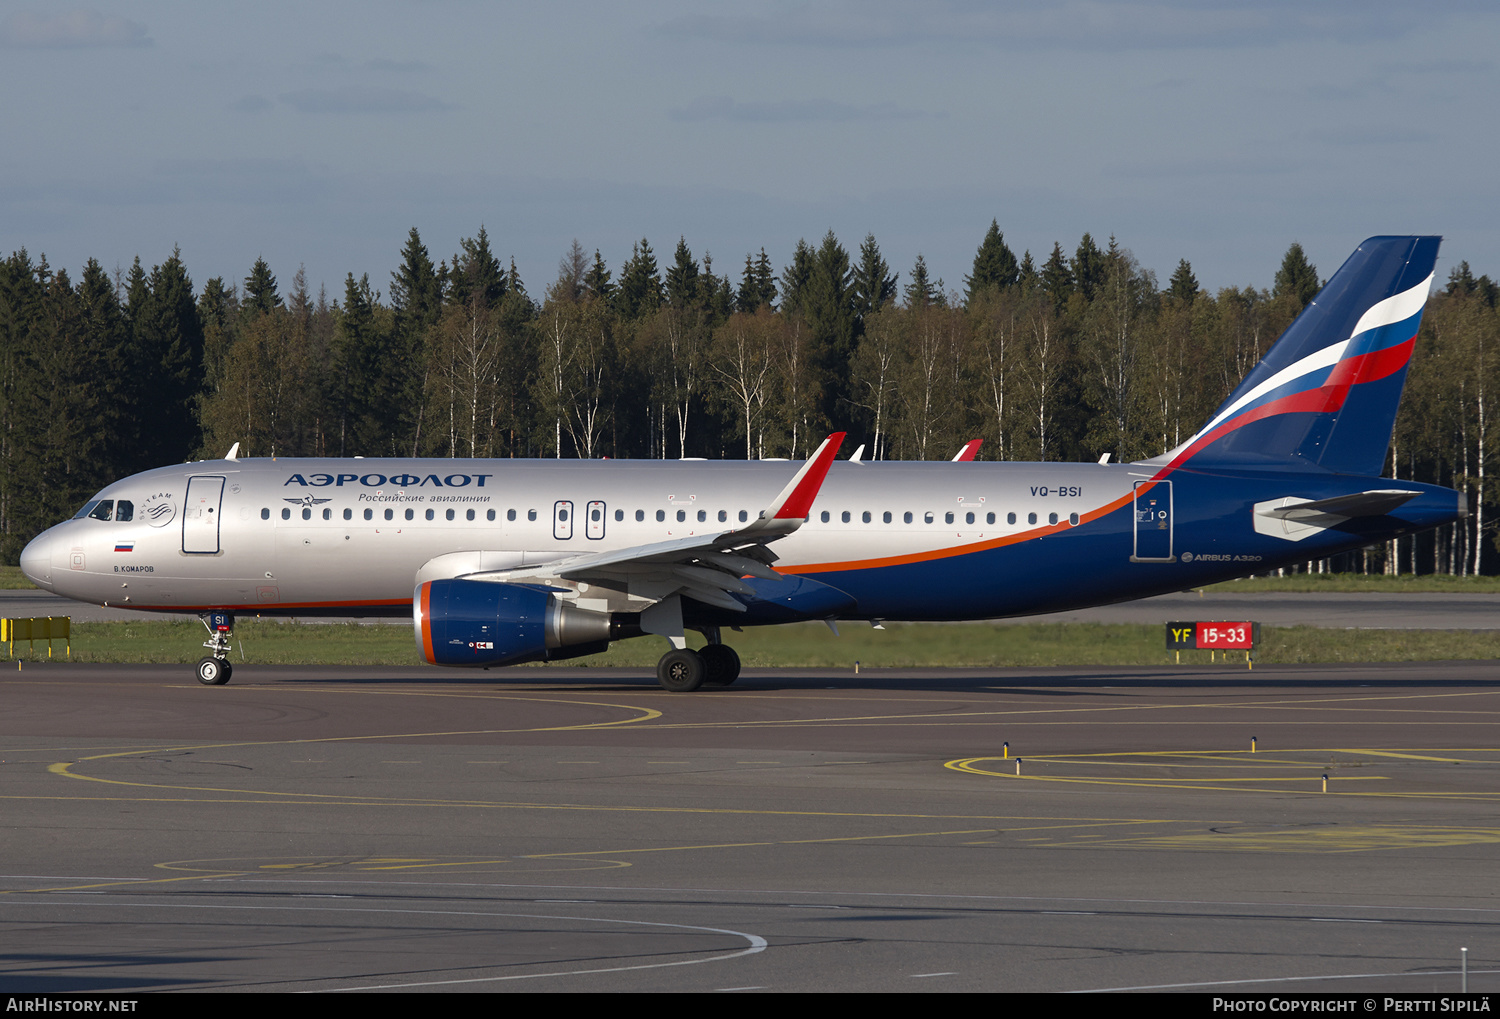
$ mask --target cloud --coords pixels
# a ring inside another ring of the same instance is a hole
[[[365,62],[364,67],[370,70],[404,73],[426,71],[433,69],[431,64],[421,60],[413,60],[399,61],[386,58],[375,58]]]
[[[815,5],[775,4],[760,14],[689,14],[662,22],[657,29],[666,36],[736,44],[801,45],[852,48],[895,47],[931,43],[970,43],[1002,49],[1047,48],[1091,50],[1147,50],[1265,46],[1308,39],[1348,41],[1364,38],[1400,38],[1462,10],[1485,12],[1478,0],[1458,0],[1439,13],[1401,0],[1330,0],[1314,5],[1295,0],[1226,0],[1212,4],[1183,0],[1022,0],[1000,6],[965,0],[932,0],[918,5],[896,0],[846,0]]]
[[[669,116],[674,120],[688,122],[717,120],[740,123],[774,123],[880,121],[921,119],[930,116],[921,111],[902,107],[890,102],[862,105],[854,105],[825,100],[797,100],[740,102],[728,96],[699,98],[686,106],[670,109]]]
[[[442,111],[454,109],[453,105],[443,100],[412,91],[351,85],[325,89],[305,89],[283,94],[278,99],[302,113],[325,114],[380,114]]]
[[[247,95],[229,104],[229,109],[236,112],[251,113],[257,113],[264,112],[272,107],[273,103],[262,95]]]
[[[144,47],[153,45],[143,25],[123,18],[104,15],[94,11],[81,10],[60,14],[47,14],[34,11],[24,11],[11,15],[0,28],[0,44],[9,48],[32,49],[115,47]]]

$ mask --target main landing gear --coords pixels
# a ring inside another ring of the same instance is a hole
[[[211,650],[211,655],[200,660],[196,667],[197,680],[204,685],[225,685],[231,680],[232,666],[228,660],[234,623],[233,613],[200,613],[199,617],[209,632],[210,638],[203,646]]]
[[[660,659],[657,668],[658,681],[663,688],[671,692],[691,692],[703,686],[722,687],[732,684],[739,676],[741,664],[738,654],[730,646],[717,642],[717,631],[710,634],[710,643],[697,652],[686,648],[671,650]]]

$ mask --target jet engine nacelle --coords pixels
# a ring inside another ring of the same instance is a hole
[[[457,579],[439,579],[418,584],[413,599],[415,635],[418,648],[428,662],[437,665],[483,667],[572,657],[605,651],[612,636],[610,615],[579,609],[546,588],[507,583]],[[614,636],[624,636],[616,626]]]

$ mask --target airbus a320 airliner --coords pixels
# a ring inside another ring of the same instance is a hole
[[[653,633],[671,644],[658,666],[659,683],[671,692],[734,682],[739,658],[722,639],[724,628],[813,620],[968,620],[1032,614],[1141,598],[1332,555],[1454,521],[1467,513],[1463,495],[1447,488],[1380,478],[1441,239],[1384,235],[1363,242],[1207,423],[1183,445],[1149,461],[1115,464],[835,461],[843,434],[830,435],[798,471],[776,462],[235,458],[159,468],[110,484],[69,520],[42,533],[22,552],[21,569],[40,587],[79,601],[143,610],[199,613],[212,634],[196,674],[205,685],[227,683],[234,615],[413,615],[419,652],[433,665],[485,667],[596,654],[616,640]],[[686,630],[702,632],[707,646],[688,649]]]

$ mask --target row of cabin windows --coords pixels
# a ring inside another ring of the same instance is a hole
[[[129,520],[133,509],[130,503],[122,500],[114,518],[118,520]],[[88,515],[108,521],[108,500],[100,504],[105,515],[101,516],[98,508]],[[964,524],[969,525],[977,524],[977,513],[967,511],[964,515]],[[936,523],[936,513],[928,511],[921,516],[924,524]],[[944,524],[951,525],[956,522],[956,514],[950,510],[944,514]],[[313,520],[313,509],[304,506],[301,511],[302,520]],[[424,511],[424,519],[431,522],[437,519],[436,510],[429,508]],[[405,521],[415,521],[415,508],[406,508],[403,513]],[[985,513],[985,525],[995,525],[997,518],[996,512]],[[590,514],[593,521],[598,522],[602,516],[602,508],[592,507]],[[395,521],[395,509],[388,508],[383,511],[384,521]],[[915,523],[915,514],[907,510],[901,517],[905,524]],[[1038,525],[1039,518],[1036,512],[1027,513],[1027,525]],[[455,521],[457,510],[450,508],[444,511],[444,520]],[[696,510],[697,522],[708,521],[708,510]],[[320,512],[323,520],[333,520],[333,509],[325,508]],[[873,513],[865,510],[861,515],[862,523],[873,523]],[[291,507],[281,509],[281,520],[292,520]],[[677,522],[687,521],[687,511],[680,509],[675,512]],[[354,511],[346,507],[342,512],[343,520],[354,520]],[[464,516],[467,521],[476,521],[476,509],[467,509]],[[657,510],[654,515],[657,522],[666,522],[666,510]],[[718,510],[717,522],[728,522],[728,510]],[[852,511],[843,511],[840,518],[843,523],[852,523]],[[626,512],[617,508],[613,518],[618,522],[624,522]],[[634,514],[636,522],[645,522],[645,510],[637,509]],[[375,520],[373,508],[363,510],[363,520]],[[1016,525],[1017,513],[1011,512],[1006,515],[1007,525]],[[1059,523],[1059,513],[1048,513],[1048,525]],[[567,509],[558,509],[557,520],[566,521],[569,515]],[[747,511],[739,510],[738,519],[742,524],[750,519]],[[882,521],[888,524],[893,522],[893,512],[884,511]],[[517,511],[511,508],[506,515],[508,522],[517,520]],[[527,521],[537,520],[537,509],[527,510]],[[1068,518],[1070,524],[1076,526],[1079,522],[1079,514],[1071,513]],[[496,510],[488,509],[485,520],[493,522],[496,518]],[[823,511],[820,518],[823,523],[831,522],[831,512]],[[262,508],[261,519],[270,520],[270,508]]]
[[[936,514],[930,510],[922,513],[922,523],[931,524],[936,523]],[[973,512],[966,512],[963,521],[966,525],[975,525],[978,521],[978,515]],[[952,511],[944,512],[944,524],[951,525],[956,522],[956,513]],[[988,511],[985,515],[984,524],[993,525],[997,522],[997,513]],[[908,511],[902,514],[902,522],[908,524],[916,522],[914,512]],[[1038,525],[1039,519],[1037,512],[1029,512],[1027,516],[1027,525]],[[1009,511],[1006,515],[1006,525],[1015,525],[1017,521],[1017,514]],[[861,516],[862,523],[873,523],[873,515],[871,511],[864,511]],[[1059,521],[1059,513],[1048,513],[1048,523],[1055,526]],[[843,523],[852,523],[852,515],[850,511],[843,511],[840,518]],[[1078,513],[1071,513],[1068,518],[1070,525],[1077,526],[1080,520]],[[885,511],[882,515],[882,521],[888,524],[893,522],[893,512]],[[821,521],[827,523],[831,521],[831,513],[824,510],[821,514]]]

